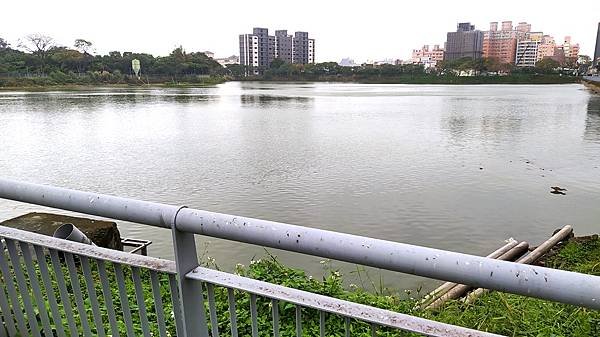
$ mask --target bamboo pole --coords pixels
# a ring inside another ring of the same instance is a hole
[[[459,298],[467,292],[473,286],[460,284],[454,287],[425,307],[425,309],[436,309],[444,305],[447,301]],[[499,260],[511,261],[521,256],[528,250],[529,246],[527,242],[523,241],[516,245],[508,251],[496,258]]]
[[[525,264],[530,264],[534,263],[545,254],[553,247],[571,235],[573,231],[572,225],[565,225],[562,229],[557,232],[550,238],[535,249],[531,253],[524,256],[515,262]],[[464,300],[465,303],[473,303],[477,298],[486,293],[489,292],[489,289],[479,288],[469,294]]]
[[[451,282],[446,282],[431,292],[423,298],[418,306],[422,309],[424,308],[434,301],[436,298],[441,296],[457,285],[457,283]],[[506,244],[494,251],[485,257],[497,259],[499,257],[509,251],[518,244],[518,241],[512,238],[505,240]]]

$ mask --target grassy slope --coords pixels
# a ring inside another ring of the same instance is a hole
[[[493,292],[483,297],[470,306],[457,302],[450,303],[442,311],[428,315],[437,320],[462,325],[511,336],[600,336],[600,312],[573,306],[554,303],[516,295]],[[581,240],[572,240],[546,258],[545,263],[547,267],[562,269],[595,275],[600,275],[600,241],[597,236]]]
[[[414,299],[406,299],[398,293],[382,294],[372,294],[356,288],[348,290],[343,288],[339,273],[333,272],[320,282],[308,277],[301,271],[291,269],[280,264],[275,259],[261,261],[240,272],[247,276],[267,281],[396,311],[416,315],[435,320],[510,336],[600,336],[600,312],[592,310],[509,294],[493,292],[483,296],[472,304],[464,304],[458,301],[449,302],[444,308],[437,311],[422,311],[413,309],[416,303]],[[572,240],[546,258],[545,264],[549,267],[596,275],[600,275],[600,241],[597,236],[583,240]],[[367,326],[356,325],[356,335],[368,335]],[[307,324],[307,330],[316,335],[318,327],[313,324]],[[391,336],[404,335],[400,333],[382,331],[380,335]],[[341,322],[332,321],[331,324],[343,331]],[[281,316],[293,315],[291,311]],[[318,317],[312,317],[314,322],[318,322]]]

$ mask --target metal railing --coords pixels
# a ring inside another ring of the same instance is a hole
[[[100,248],[7,228],[0,227],[0,235],[8,249],[8,260],[0,246],[0,269],[5,286],[0,288],[0,309],[8,335],[47,335],[53,328],[58,336],[105,335],[105,326],[109,327],[113,336],[123,335],[238,336],[270,334],[280,336],[281,311],[287,303],[294,307],[293,319],[297,336],[310,335],[302,324],[318,324],[319,336],[334,335],[360,335],[366,331],[374,337],[378,328],[397,329],[432,336],[492,336],[496,335],[381,309],[264,282],[201,267],[198,261],[194,235],[198,234],[271,247],[443,280],[598,309],[600,305],[600,277],[503,261],[447,251],[274,222],[47,186],[0,179],[0,198],[2,198],[171,229],[176,261],[169,261]],[[74,301],[77,309],[79,325],[68,311]],[[249,325],[239,326],[238,317],[249,318]],[[67,292],[64,274],[69,275],[71,293]],[[114,273],[107,273],[107,264],[113,265]],[[228,303],[224,313],[217,304]],[[88,297],[84,298],[82,285],[86,287]],[[29,252],[31,246],[35,254],[35,262]],[[263,319],[267,313],[270,317],[270,324]],[[4,290],[8,296],[7,300],[2,300]],[[37,273],[45,287],[41,288]],[[43,267],[49,262],[53,269]]]
[[[106,336],[109,329],[112,336],[137,336],[134,326],[142,327],[145,337],[153,330],[154,335],[167,336],[167,326],[177,326],[181,321],[177,303],[179,303],[174,262],[64,240],[16,229],[0,226],[0,271],[1,281],[0,292],[0,310],[6,331],[0,328],[0,335],[7,332],[9,336]],[[153,308],[148,307],[142,287],[152,290],[146,292],[154,304]],[[165,313],[164,303],[167,296],[171,297],[168,302],[172,313]],[[133,305],[138,311],[137,317],[132,311]],[[150,312],[153,318],[152,325],[148,318]],[[130,296],[135,298],[132,305]]]

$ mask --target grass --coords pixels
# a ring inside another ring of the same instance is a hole
[[[326,275],[318,279],[308,276],[304,271],[283,265],[273,256],[267,253],[264,258],[254,261],[246,267],[239,264],[234,272],[240,275],[315,293],[457,325],[510,336],[600,336],[600,312],[583,308],[498,292],[490,292],[469,305],[458,301],[451,301],[439,310],[427,311],[415,309],[418,299],[407,298],[406,292],[374,287],[374,292],[365,290],[363,286],[345,286],[343,275],[329,267]],[[563,246],[549,254],[543,262],[546,266],[596,275],[600,275],[600,240],[596,236],[583,239],[573,239]],[[240,336],[251,336],[250,295],[235,290],[238,332]],[[229,336],[231,327],[227,290],[221,287],[215,287],[216,308],[218,316],[218,325],[221,336]],[[268,336],[272,334],[272,301],[259,297],[257,301],[259,336]],[[279,302],[280,336],[295,336],[295,306],[289,303]],[[152,335],[157,336],[156,313],[148,271],[141,270],[142,286]],[[169,336],[175,336],[175,327],[167,275],[160,275],[161,294]],[[124,267],[128,302],[132,312],[135,335],[142,333],[130,267]],[[302,312],[303,336],[319,336],[319,312],[303,307]],[[120,300],[112,265],[107,264],[111,287],[111,297],[117,310],[120,335],[126,334]],[[327,336],[344,336],[345,331],[344,318],[333,315],[326,315]],[[110,327],[95,263],[91,263],[95,281],[94,285],[102,312],[104,329],[110,333]],[[371,325],[362,322],[351,321],[351,336],[371,336]],[[414,334],[379,327],[376,336],[413,336]],[[84,295],[86,315],[92,326],[92,333],[97,334],[92,322],[91,299]],[[63,303],[59,302],[62,315],[60,324],[68,329]],[[73,308],[75,321],[80,322],[73,295],[69,300]],[[51,273],[55,296],[59,298],[57,287],[57,275]],[[78,264],[80,286],[85,293],[86,285]],[[63,267],[63,273],[70,291],[72,287],[69,281],[67,269]],[[358,270],[359,276],[374,284],[367,274]],[[207,260],[211,268],[218,268],[212,259]],[[42,310],[48,312],[49,303],[45,297],[46,305]],[[0,290],[5,291],[4,280],[1,281]],[[38,307],[36,315],[40,320]]]
[[[497,292],[492,292],[482,297],[472,304],[464,304],[458,301],[451,302],[439,311],[425,314],[426,317],[445,322],[480,329],[486,331],[512,336],[600,336],[600,311],[509,294]],[[559,249],[552,252],[544,259],[544,264],[548,267],[595,275],[600,275],[600,240],[595,236],[582,239],[573,239]]]

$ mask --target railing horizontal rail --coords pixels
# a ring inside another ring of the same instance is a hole
[[[600,277],[572,272],[491,259],[483,257],[400,243],[269,221],[160,204],[48,186],[0,179],[0,198],[8,199],[52,207],[105,217],[165,227],[173,220],[178,231],[215,237],[313,255],[374,267],[484,288],[502,291],[577,305],[600,310]]]
[[[305,307],[311,308],[375,324],[418,333],[429,336],[457,337],[462,336],[483,337],[500,336],[498,335],[479,331],[443,323],[356,303],[273,284],[237,275],[201,267],[197,267],[186,275],[187,278],[213,284],[231,289],[236,289],[267,298],[279,300]]]
[[[71,241],[61,240],[48,236],[3,226],[0,226],[0,237],[6,237],[31,244],[44,247],[55,250],[87,257],[97,259],[123,264],[169,274],[175,274],[176,265],[173,261],[133,254],[101,247],[93,246]]]
[[[7,199],[72,211],[86,214],[99,216],[166,228],[170,228],[170,221],[180,207],[107,195],[36,184],[21,182],[0,178],[0,198]]]

